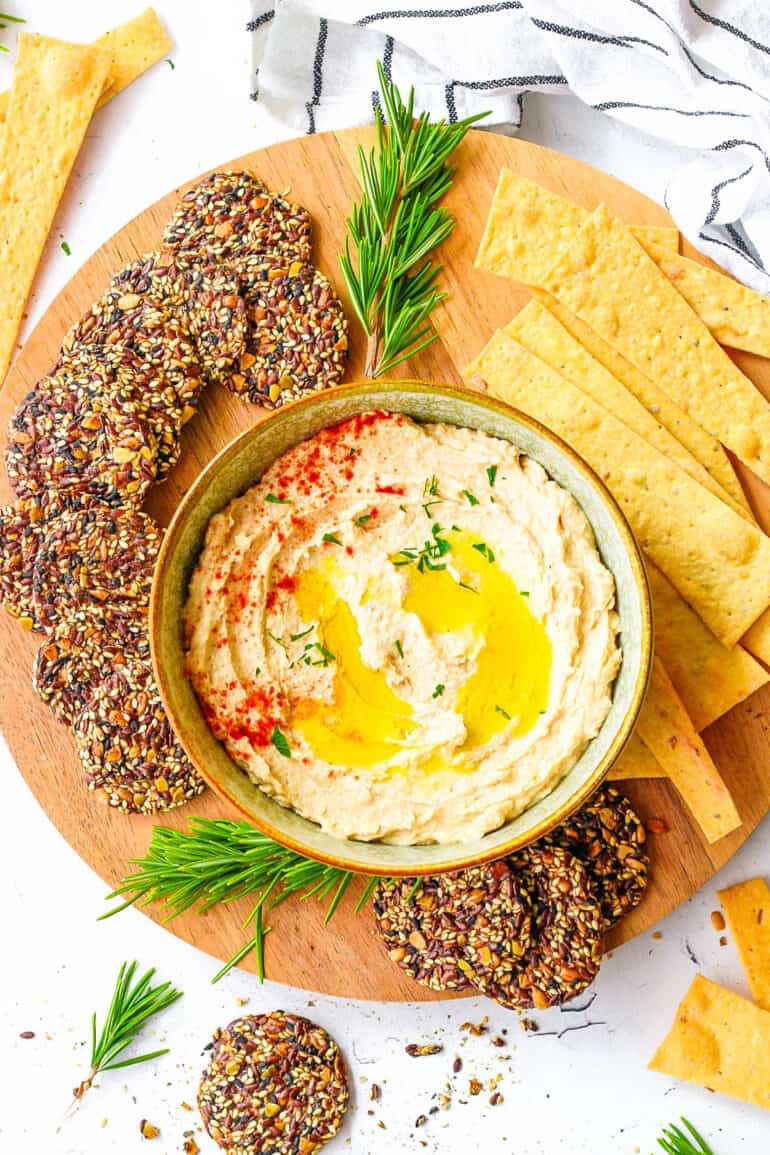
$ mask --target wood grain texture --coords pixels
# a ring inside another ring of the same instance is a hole
[[[502,164],[591,209],[602,199],[627,223],[670,224],[666,211],[619,181],[579,162],[528,143],[490,134],[472,133],[458,153],[458,176],[446,202],[458,225],[441,250],[448,299],[434,314],[440,341],[397,371],[398,376],[459,383],[461,368],[528,299],[527,289],[473,269],[473,261]],[[0,724],[19,767],[42,807],[69,843],[111,886],[126,872],[128,860],[145,853],[153,819],[119,814],[97,803],[82,786],[73,741],[32,692],[28,675],[39,640],[3,613],[0,617]],[[628,783],[628,793],[643,815],[665,819],[670,832],[652,837],[653,879],[644,903],[612,933],[609,946],[616,946],[648,928],[692,894],[735,852],[770,807],[770,688],[765,688],[706,731],[706,741],[734,796],[745,825],[710,848],[692,824],[668,781]],[[270,914],[266,954],[267,974],[284,982],[334,995],[395,1000],[440,997],[413,983],[389,960],[376,939],[370,910],[356,916],[347,900],[326,929],[322,927],[323,909],[316,901],[290,900]],[[341,287],[336,257],[343,245],[346,215],[358,188],[353,164],[357,142],[371,139],[368,130],[301,139],[248,155],[221,167],[249,167],[276,190],[287,190],[314,214],[314,261]],[[0,396],[0,427],[4,430],[19,399],[53,363],[64,331],[100,294],[109,278],[125,263],[155,246],[180,190],[174,190],[129,223],[93,255],[58,296],[25,345]],[[184,428],[182,458],[168,480],[152,492],[147,509],[166,524],[180,497],[207,461],[242,429],[260,419],[261,412],[222,389],[211,388],[203,398],[198,416]],[[173,933],[222,960],[242,944],[241,923],[250,906],[244,901],[204,915],[187,914],[167,925]],[[184,829],[191,814],[228,816],[228,807],[210,792],[193,804],[164,816],[162,822]],[[770,392],[770,362],[742,354],[735,360],[763,391]],[[741,475],[766,529],[770,513],[770,492],[744,471]],[[348,381],[362,376],[364,343],[354,324]],[[0,472],[0,502],[12,498],[4,472]],[[150,916],[159,920],[163,912],[149,908]]]

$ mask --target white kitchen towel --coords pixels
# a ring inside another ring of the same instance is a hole
[[[752,287],[770,293],[770,0],[562,0],[505,0],[484,4],[427,4],[419,8],[401,0],[383,0],[379,9],[369,0],[251,0],[252,16],[248,28],[253,40],[252,96],[299,130],[309,133],[369,122],[378,102],[375,63],[378,58],[403,90],[416,87],[416,107],[452,121],[477,111],[491,110],[486,124],[520,126],[522,93],[530,90],[562,92],[568,88],[584,102],[643,131],[686,147],[691,156],[671,177],[665,200],[681,231],[695,245]]]

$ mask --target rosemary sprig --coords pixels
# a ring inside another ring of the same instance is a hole
[[[716,1155],[711,1148],[688,1120],[682,1117],[681,1121],[690,1133],[690,1138],[676,1124],[671,1124],[663,1130],[663,1135],[657,1141],[659,1146],[669,1155]]]
[[[168,921],[195,906],[202,912],[220,903],[234,901],[247,895],[256,895],[255,904],[243,925],[253,928],[251,937],[212,979],[215,983],[254,950],[259,980],[264,978],[264,939],[269,930],[263,923],[263,912],[297,892],[304,898],[329,899],[324,922],[330,920],[343,898],[354,873],[317,862],[279,845],[244,821],[191,817],[188,832],[155,825],[145,858],[130,860],[138,869],[126,877],[106,899],[123,898],[123,902],[99,918],[107,918],[135,903],[146,905],[156,901],[165,905]],[[365,905],[379,879],[372,877],[355,907],[357,913]]]
[[[450,185],[455,171],[447,162],[472,125],[488,113],[479,114],[455,123],[431,122],[426,112],[415,120],[413,88],[405,104],[397,87],[387,79],[381,64],[377,64],[386,128],[379,107],[376,111],[377,147],[367,155],[358,147],[363,195],[351,210],[344,254],[340,256],[340,266],[353,307],[368,337],[365,376],[381,376],[437,339],[426,320],[435,306],[447,295],[436,288],[440,268],[428,255],[451,234],[455,222],[444,208],[436,206]]]
[[[132,986],[132,981],[137,965],[136,960],[129,965],[125,960],[121,965],[107,1016],[98,1038],[96,1012],[91,1018],[91,1053],[89,1074],[74,1091],[75,1100],[80,1100],[98,1075],[106,1071],[130,1066],[149,1061],[168,1053],[168,1047],[125,1059],[120,1058],[151,1018],[171,1005],[183,995],[168,982],[152,987],[151,980],[155,972],[153,967]]]

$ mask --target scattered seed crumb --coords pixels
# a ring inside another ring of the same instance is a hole
[[[407,1054],[413,1057],[418,1057],[437,1054],[443,1051],[443,1045],[438,1043],[428,1044],[423,1044],[411,1043],[406,1045],[405,1050]]]
[[[469,1093],[473,1096],[477,1096],[483,1088],[482,1082],[474,1077],[469,1080]]]
[[[500,1035],[496,1035],[490,1040],[492,1045],[496,1047],[505,1047],[505,1041]]]
[[[30,1030],[26,1030],[21,1032],[19,1037],[23,1039],[27,1040],[35,1038],[35,1032]]]
[[[387,1130],[386,1124],[385,1124],[383,1120],[379,1120],[378,1123],[378,1127],[383,1130]]]
[[[475,1036],[480,1036],[486,1033],[488,1029],[488,1016],[484,1016],[482,1020],[479,1023],[475,1024],[468,1021],[461,1024],[460,1029],[468,1031],[471,1034]]]
[[[663,936],[662,937],[662,932],[658,931],[654,931],[651,937],[655,940],[661,940]]]
[[[723,946],[727,945],[727,940],[726,936],[720,936],[719,941],[719,946]]]
[[[713,910],[710,915],[711,924],[715,931],[720,932],[724,930],[726,925],[724,917],[721,911],[717,910]]]
[[[651,817],[646,820],[645,825],[647,832],[656,834],[668,832],[669,828],[666,822],[662,818]]]
[[[490,1105],[495,1106],[500,1104],[503,1100],[503,1096],[501,1092],[495,1091],[490,1097],[489,1101]]]
[[[186,1155],[199,1155],[200,1149],[194,1138],[186,1138],[183,1144],[183,1150]]]
[[[539,1024],[533,1019],[526,1017],[522,1017],[519,1021],[522,1029],[526,1032],[535,1033],[539,1031]]]
[[[236,1000],[237,1005],[241,1006],[245,1006],[250,1002],[249,998],[239,997]]]
[[[456,1056],[453,1063],[453,1069],[452,1067],[454,1073],[459,1073],[462,1068],[462,1060],[460,1056]]]
[[[381,1096],[381,1089],[379,1085],[373,1082],[370,1089],[370,1100],[375,1101],[379,1100]]]
[[[193,1108],[190,1104],[185,1101],[182,1101],[181,1106],[184,1110],[191,1111],[193,1110]]]
[[[147,1140],[155,1139],[160,1133],[159,1128],[146,1119],[140,1121],[140,1132],[143,1138]]]
[[[414,1126],[419,1127],[424,1126],[427,1122],[427,1117],[425,1114],[421,1114],[416,1118]]]
[[[108,1118],[106,1117],[102,1117],[100,1121],[100,1125],[102,1129],[106,1127],[108,1122]]]
[[[375,1114],[374,1110],[368,1108],[367,1113],[369,1116],[373,1116]]]

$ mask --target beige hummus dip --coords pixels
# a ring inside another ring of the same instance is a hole
[[[607,715],[620,658],[613,578],[601,561],[588,522],[572,497],[537,465],[506,442],[472,430],[440,424],[420,426],[400,415],[369,412],[327,429],[283,455],[254,486],[211,520],[184,612],[187,670],[211,729],[239,765],[265,792],[336,836],[410,844],[468,842],[500,826],[546,794],[570,770]]]

